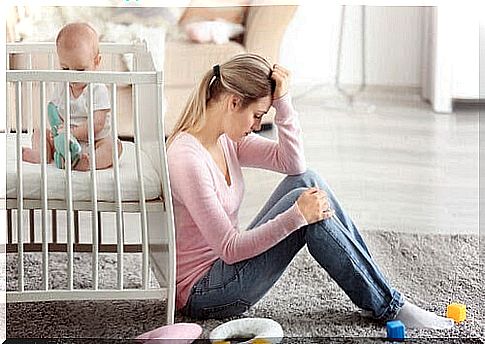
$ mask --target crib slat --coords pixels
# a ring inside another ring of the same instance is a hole
[[[49,70],[53,70],[54,68],[54,54],[51,52],[49,52],[48,55],[48,68]]]
[[[12,111],[10,101],[11,92],[10,94],[11,87],[10,89],[11,85],[9,82],[6,82],[6,90],[5,107],[6,111],[5,122],[5,131],[6,133],[10,133],[11,126],[10,125],[10,117],[12,113]],[[9,56],[7,56],[7,61],[9,61]],[[8,65],[6,70],[10,69],[9,68]],[[1,124],[0,127],[1,129]]]
[[[10,132],[10,128],[8,124],[9,124],[10,114],[13,112],[10,108],[10,83],[8,82],[7,81],[6,86],[7,97],[5,97],[5,108],[7,112],[5,114],[5,131],[6,133]],[[9,53],[7,53],[7,58],[5,62],[6,63],[5,67],[5,71],[10,69],[10,57],[11,57]]]
[[[10,134],[13,130],[13,120],[14,122],[13,114],[14,114],[13,110],[13,106],[15,105],[14,99],[14,94],[15,88],[13,83],[7,81],[6,86],[6,106],[5,104],[6,112],[5,120],[6,118],[5,124],[6,122],[5,132]],[[7,62],[10,62],[10,55],[7,59]],[[8,71],[10,67],[8,65],[6,71]]]
[[[147,217],[144,186],[143,171],[141,160],[140,133],[138,95],[138,87],[135,83],[132,87],[132,99],[134,118],[134,125],[135,137],[134,141],[135,145],[136,159],[138,182],[139,195],[141,207],[141,218],[142,240],[143,253],[142,254],[142,284],[144,289],[148,289],[148,242],[147,221]]]
[[[157,71],[157,123],[159,135],[158,139],[159,143],[160,161],[162,165],[162,173],[161,177],[162,181],[162,189],[164,208],[166,212],[167,224],[168,253],[167,306],[167,324],[173,324],[174,322],[176,290],[176,258],[175,251],[176,247],[175,234],[175,228],[171,193],[169,176],[167,171],[168,167],[166,154],[165,135],[163,116],[163,75],[161,71]]]
[[[41,109],[40,113],[41,149],[41,189],[42,211],[42,264],[43,268],[42,277],[44,290],[48,290],[49,281],[48,268],[48,207],[47,184],[47,152],[46,121],[46,86],[45,82],[40,82],[40,101]]]
[[[27,97],[28,101],[27,114],[27,125],[28,133],[32,135],[33,129],[33,107],[32,98],[33,82],[31,81],[27,83]],[[28,70],[32,70],[32,53],[28,53],[27,56],[27,68]]]
[[[89,155],[90,163],[91,185],[92,209],[91,213],[92,225],[92,240],[93,244],[92,261],[92,267],[93,289],[98,290],[98,239],[97,232],[98,228],[97,217],[98,212],[97,199],[97,190],[96,167],[94,132],[93,92],[93,85],[91,82],[88,86],[89,98],[88,125],[88,131],[89,149],[90,147]]]
[[[115,71],[117,66],[116,60],[116,56],[115,54],[111,54],[111,65],[110,70]]]
[[[122,262],[124,249],[124,226],[122,213],[121,190],[121,186],[119,168],[119,157],[117,119],[117,84],[113,83],[112,85],[111,100],[111,133],[113,145],[113,167],[115,186],[116,216],[116,226],[118,253],[118,262]],[[123,288],[123,265],[118,263],[118,288]]]
[[[21,136],[22,132],[22,85],[20,81],[16,81],[16,137],[17,159],[17,230],[18,252],[18,290],[22,292],[24,291],[24,266],[23,262],[24,258],[23,241],[23,210],[24,206],[23,201],[23,181],[22,158]]]
[[[64,121],[65,125],[64,127],[66,136],[65,147],[65,171],[67,183],[66,184],[66,201],[67,235],[68,253],[67,251],[68,259],[68,289],[73,290],[73,224],[73,210],[71,168],[71,155],[69,147],[71,136],[70,130],[71,126],[70,111],[70,89],[69,82],[64,82],[65,100],[65,110]]]

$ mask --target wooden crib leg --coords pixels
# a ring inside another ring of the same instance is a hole
[[[52,241],[53,243],[57,243],[58,236],[57,235],[57,211],[54,209],[52,209],[51,212],[51,217],[52,235]]]
[[[99,243],[98,247],[102,247],[101,246],[103,242],[102,237],[102,212],[98,211],[98,243]]]
[[[80,211],[76,210],[74,212],[74,228],[75,244],[79,244],[80,240],[79,235],[79,212]]]
[[[34,209],[30,209],[29,212],[29,219],[30,237],[30,242],[31,244],[35,243],[35,211]]]

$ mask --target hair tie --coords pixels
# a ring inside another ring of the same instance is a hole
[[[213,68],[213,72],[215,77],[220,79],[220,67],[217,63],[217,65],[214,65]]]

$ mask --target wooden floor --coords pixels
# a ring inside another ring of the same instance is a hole
[[[368,91],[358,97],[352,109],[342,98],[324,96],[325,92],[317,89],[294,98],[293,103],[300,115],[303,133],[307,165],[326,179],[360,228],[368,230],[388,230],[447,234],[454,233],[478,233],[478,221],[479,207],[478,190],[479,172],[478,109],[458,109],[452,114],[435,114],[429,104],[421,100],[416,93],[399,90]],[[247,225],[268,197],[281,178],[277,173],[246,169],[245,173],[247,194],[240,213],[241,226]],[[274,137],[275,131],[264,134]]]

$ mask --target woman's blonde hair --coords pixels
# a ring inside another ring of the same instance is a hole
[[[197,131],[201,129],[205,123],[206,119],[206,111],[209,101],[219,100],[221,95],[227,93],[239,96],[242,100],[241,105],[242,109],[246,108],[248,105],[261,98],[272,95],[275,87],[274,82],[271,78],[272,68],[268,61],[262,57],[256,54],[247,53],[234,56],[233,58],[219,66],[212,69],[207,72],[192,93],[181,115],[177,121],[171,134],[169,135],[167,144],[170,145],[173,140],[178,133],[191,129]]]

